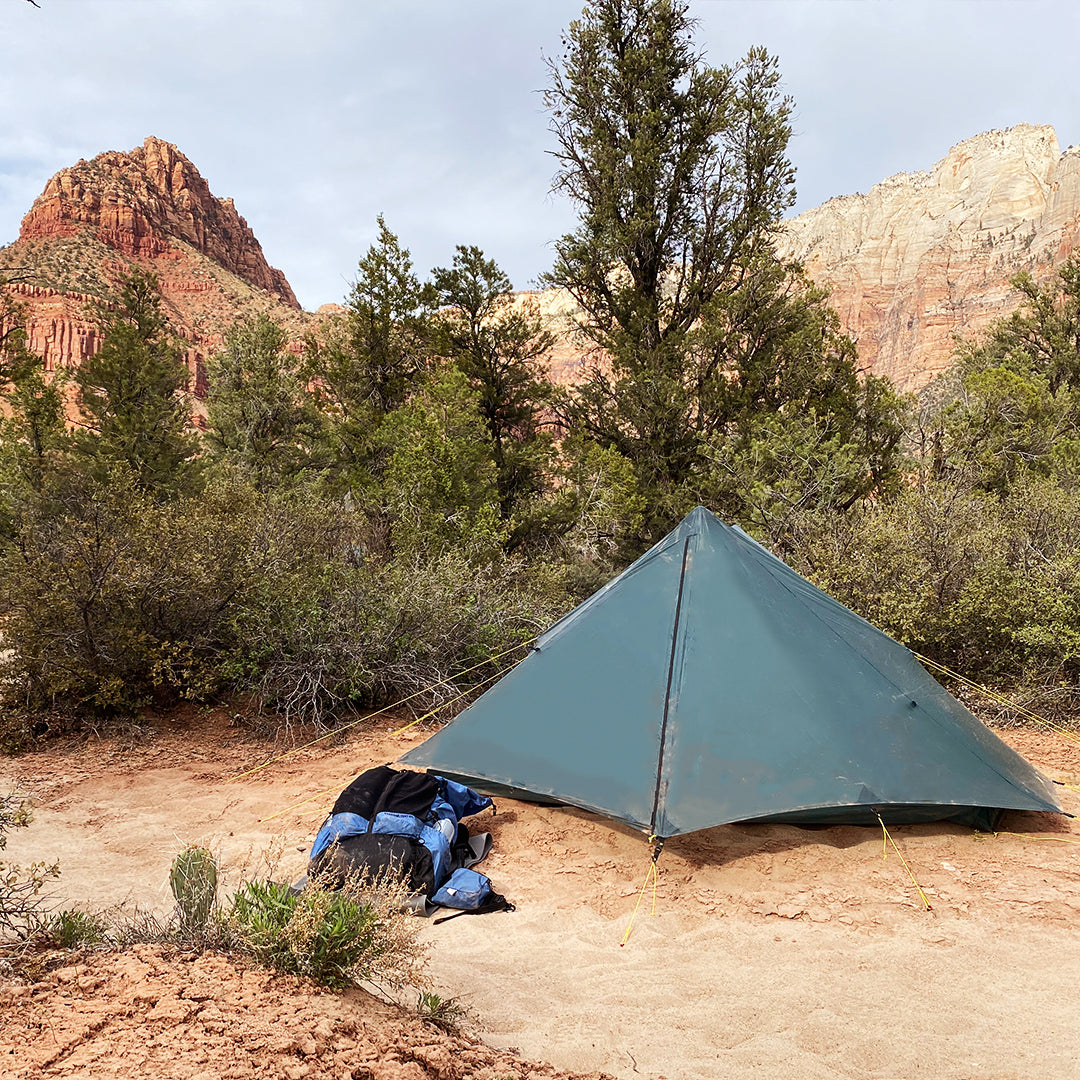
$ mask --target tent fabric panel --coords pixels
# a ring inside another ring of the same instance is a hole
[[[1043,779],[956,703],[983,739],[939,709],[942,692],[904,648],[853,615],[855,626],[872,629],[873,662],[855,645],[791,604],[786,568],[769,554],[765,566],[757,555],[751,567],[743,557],[723,558],[727,527],[716,523],[701,530],[703,552],[695,555],[691,599],[681,624],[684,657],[674,719],[669,727],[658,834],[672,835],[723,822],[755,819],[798,808],[801,813],[851,804],[987,805],[1023,809],[1053,810],[1055,804]],[[912,684],[926,692],[928,680],[938,690],[915,697]],[[1018,767],[1010,772],[1006,758],[1015,756]]]
[[[542,637],[540,647],[436,736],[403,757],[402,762],[460,774],[471,784],[499,784],[596,810],[646,828],[651,816],[670,657],[678,579],[681,571],[681,548],[673,546],[654,555],[648,574],[626,579],[619,588],[610,589],[593,605],[594,619],[563,620],[557,637]]]
[[[1000,809],[1059,810],[1051,785],[938,685],[908,650],[806,581],[752,539],[699,507],[647,554],[538,638],[538,649],[440,733],[402,758],[489,791],[500,789],[591,809],[663,837],[737,821],[875,822],[878,809],[886,821],[951,819],[991,823]],[[675,614],[682,577],[683,593],[677,624]],[[684,543],[687,555],[685,579],[681,573]]]
[[[795,806],[856,801],[875,769],[837,759],[837,749],[849,744],[843,756],[865,757],[866,741],[873,747],[882,732],[903,743],[895,727],[907,719],[897,704],[897,693],[867,663],[851,677],[848,655],[837,656],[832,644],[791,617],[789,598],[767,575],[749,575],[738,559],[720,558],[726,537],[707,532],[695,557],[686,611],[680,629],[684,638],[681,680],[673,692],[674,721],[669,725],[662,821],[657,826],[665,835],[707,827],[707,823],[742,820]],[[840,734],[857,714],[868,738]]]
[[[538,636],[536,640],[537,651],[547,647],[566,631],[577,624],[596,607],[602,606],[612,593],[632,590],[635,577],[658,559],[665,558],[670,561],[676,549],[681,553],[682,537],[678,529],[661,540],[616,577],[612,579]]]
[[[740,553],[746,562],[763,569],[805,606],[809,615],[816,618],[835,635],[835,646],[855,654],[918,709],[931,722],[940,727],[955,755],[975,758],[1003,783],[1006,791],[1017,788],[1029,797],[1019,809],[1057,810],[1057,803],[1051,785],[1037,770],[990,731],[932,677],[909,650],[811,584],[755,542],[741,534]],[[960,762],[953,756],[949,765],[955,769]],[[983,792],[985,798],[994,798],[990,792]],[[717,522],[718,529],[728,528]]]

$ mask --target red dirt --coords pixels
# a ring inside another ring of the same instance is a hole
[[[496,839],[485,869],[518,911],[425,926],[431,988],[471,1007],[482,1039],[449,1040],[367,994],[325,995],[293,980],[238,968],[222,957],[171,960],[152,948],[94,959],[28,987],[3,982],[0,1076],[262,1076],[483,1078],[567,1075],[522,1062],[509,1048],[566,1069],[675,1080],[711,1080],[716,1076],[968,1080],[1039,1080],[1080,1077],[1080,1010],[1074,993],[1080,965],[1080,823],[1067,817],[1009,813],[995,836],[943,824],[894,828],[891,834],[933,907],[925,912],[910,877],[878,829],[730,825],[669,842],[661,859],[654,918],[648,889],[626,947],[619,948],[650,861],[643,837],[588,813],[500,801],[497,815],[477,819]],[[395,759],[423,736],[382,723],[340,746],[303,749],[252,775],[229,779],[272,754],[228,728],[166,719],[155,733],[127,746],[109,739],[0,761],[0,788],[17,783],[36,800],[36,822],[10,836],[10,857],[61,859],[57,899],[98,907],[127,900],[168,910],[167,872],[172,853],[188,842],[208,843],[218,854],[228,884],[255,870],[259,853],[274,845],[283,851],[279,877],[299,876],[311,838],[338,791],[361,769]],[[1054,779],[1080,787],[1080,746],[1060,736],[1016,729],[1002,736]],[[1079,793],[1060,787],[1063,806],[1080,813]],[[194,998],[187,989],[209,985],[218,996]]]
[[[35,985],[0,984],[0,1007],[5,1018],[0,1043],[0,1074],[12,1080],[44,1077],[92,1077],[96,1080],[133,1077],[254,1078],[389,1080],[481,1080],[585,1077],[526,1062],[509,1053],[496,1051],[472,1036],[446,1034],[359,990],[341,994],[321,993],[303,981],[258,970],[247,970],[219,955],[175,957],[153,946],[137,946],[126,952],[107,954],[58,970]]]

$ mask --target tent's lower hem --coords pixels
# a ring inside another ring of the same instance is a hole
[[[966,826],[979,831],[990,832],[994,831],[1004,810],[1000,808],[970,806],[911,804],[886,804],[880,807],[860,805],[815,808],[738,820],[740,824],[790,824],[803,826],[814,825],[847,825],[870,826],[919,824],[947,822]]]
[[[466,785],[478,792],[494,798],[503,798],[549,806],[560,806],[575,805],[564,800],[528,791],[508,785],[468,775],[426,765],[426,771]]]
[[[985,832],[994,832],[1003,813],[1003,808],[941,804],[897,804],[876,805],[864,804],[809,808],[785,813],[738,819],[716,824],[790,824],[800,826],[826,826],[849,825],[880,827],[882,820],[886,826],[897,825],[939,823],[953,823]],[[576,806],[580,805],[482,778],[432,768],[428,770],[467,785],[494,798],[505,798],[548,806]],[[615,818],[635,828],[646,829],[646,825],[624,818]],[[701,829],[689,830],[676,829],[664,834],[664,838]],[[605,812],[593,808],[581,807],[601,814]]]

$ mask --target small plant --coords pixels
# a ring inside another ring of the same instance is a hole
[[[60,872],[59,863],[34,863],[26,868],[0,859],[0,946],[11,936],[21,941],[41,925],[40,907],[42,900],[41,893],[47,881],[58,876]],[[0,796],[0,852],[6,847],[6,831],[13,827],[26,827],[31,821],[30,802],[13,794]]]
[[[469,1010],[452,997],[444,999],[434,992],[422,991],[417,998],[416,1012],[421,1019],[432,1024],[447,1033],[457,1033]]]
[[[49,936],[56,945],[64,949],[74,949],[101,944],[107,941],[109,936],[109,926],[103,918],[95,914],[73,910],[63,910],[50,920],[45,929]]]
[[[287,973],[307,976],[321,985],[341,988],[352,984],[358,971],[378,953],[373,943],[372,912],[341,895],[313,887],[297,895],[286,885],[269,882],[247,882],[234,897],[230,921],[241,939],[242,947],[261,963]]]
[[[205,932],[216,897],[217,887],[217,866],[213,855],[207,848],[192,846],[181,851],[173,861],[169,881],[179,912],[181,933],[197,936]]]
[[[227,921],[243,949],[262,964],[290,974],[305,976],[322,985],[340,989],[367,980],[393,985],[414,984],[422,959],[413,920],[401,910],[400,891],[395,885],[379,886],[366,882],[334,892],[311,883],[299,894],[285,885],[272,882],[247,882],[236,892]]]

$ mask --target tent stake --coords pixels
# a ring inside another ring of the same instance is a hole
[[[653,888],[651,916],[655,916],[656,896],[656,891],[658,875],[657,862],[664,845],[664,837],[650,836],[649,840],[655,843],[647,874],[639,891],[637,900],[624,934],[620,942],[620,947],[624,947],[630,936],[637,913],[646,890],[651,880]]]

